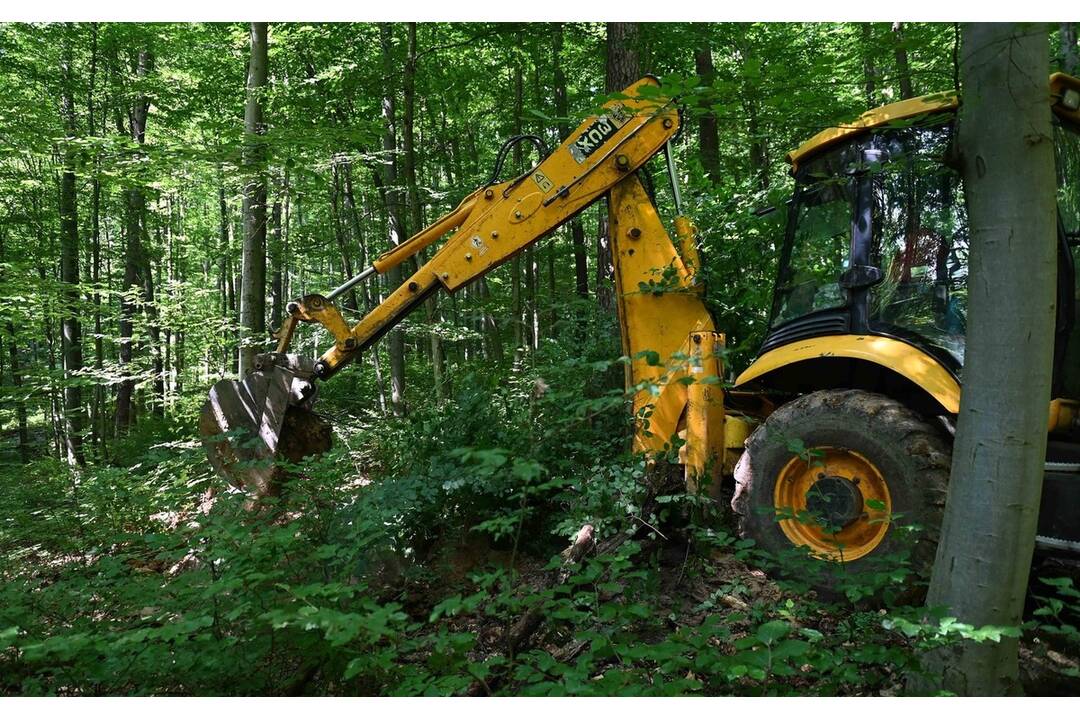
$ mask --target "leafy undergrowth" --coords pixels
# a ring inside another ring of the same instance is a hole
[[[819,598],[806,582],[823,564],[806,558],[768,558],[732,535],[721,502],[680,492],[678,480],[612,447],[622,419],[621,396],[591,392],[593,373],[609,371],[606,365],[557,360],[541,379],[522,371],[497,388],[470,384],[443,408],[417,408],[409,419],[371,424],[361,417],[342,423],[335,451],[305,463],[282,497],[255,510],[209,475],[200,446],[193,440],[131,442],[115,465],[74,473],[48,460],[6,474],[0,512],[0,694],[317,694],[450,695],[899,694],[918,672],[921,651],[966,637],[993,643],[1010,629],[971,628],[898,601],[911,584],[901,556],[866,576],[834,581],[835,597]],[[1025,665],[1045,687],[1075,692],[1078,596],[1069,580],[1056,580],[1041,593],[1023,647]],[[559,554],[576,537],[578,555]]]

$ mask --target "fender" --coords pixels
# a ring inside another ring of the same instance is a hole
[[[937,400],[946,411],[952,414],[959,413],[961,387],[956,378],[939,362],[927,353],[903,341],[882,336],[845,334],[819,337],[798,341],[772,350],[758,357],[735,381],[735,388],[773,371],[801,361],[827,357],[843,357],[868,361],[896,372],[916,384]]]

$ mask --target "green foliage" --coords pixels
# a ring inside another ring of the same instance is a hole
[[[753,575],[745,561],[764,566],[793,559],[768,558],[725,531],[710,500],[681,494],[660,496],[644,510],[651,475],[637,458],[583,461],[589,447],[606,452],[605,433],[577,429],[578,457],[560,459],[546,453],[578,415],[568,398],[581,393],[580,385],[559,385],[537,398],[534,378],[524,373],[514,383],[489,389],[487,406],[524,425],[487,437],[516,440],[515,450],[489,443],[424,445],[434,418],[418,412],[388,433],[395,443],[423,448],[375,477],[356,472],[355,450],[373,439],[374,429],[354,428],[331,454],[306,463],[277,506],[253,514],[240,494],[218,492],[207,513],[197,507],[212,484],[193,442],[145,443],[131,467],[87,470],[73,484],[64,466],[42,464],[39,482],[4,497],[3,513],[22,534],[3,535],[4,583],[0,588],[0,666],[4,693],[131,694],[371,693],[448,695],[471,691],[533,695],[834,694],[902,691],[904,677],[918,671],[921,652],[959,638],[994,642],[1015,629],[973,628],[913,607],[878,605],[879,587],[895,585],[899,576],[860,575],[844,599],[820,600],[805,588],[806,574],[773,585]],[[565,569],[559,557],[542,562],[587,522],[601,539],[636,532],[636,538]],[[528,611],[538,612],[546,621],[537,641],[510,654],[497,638]],[[1061,620],[1076,592],[1067,581],[1057,581],[1040,622],[1075,637],[1075,629]],[[566,361],[544,369],[546,376],[587,382],[592,365]],[[679,563],[664,559],[674,532],[687,548]],[[475,560],[464,574],[454,569],[463,551]],[[454,398],[464,404],[481,391],[471,386]],[[561,572],[561,581],[547,586],[537,580]],[[803,557],[807,568],[823,563]]]
[[[335,423],[335,451],[297,466],[283,495],[256,508],[212,476],[196,439],[196,419],[210,383],[235,372],[242,188],[250,179],[241,162],[246,33],[243,23],[0,25],[0,343],[0,694],[312,694],[739,695],[896,693],[924,650],[961,639],[995,642],[1013,629],[969,627],[895,602],[910,573],[903,553],[856,576],[799,552],[769,558],[733,533],[717,499],[666,489],[667,468],[628,454],[631,424],[615,313],[597,308],[598,282],[611,286],[592,249],[603,204],[584,212],[588,293],[578,295],[572,234],[560,229],[523,256],[526,278],[507,265],[441,303],[432,317],[415,313],[404,322],[408,415],[394,418],[378,406],[388,392],[386,347],[379,343],[322,389],[318,409]],[[673,152],[681,165],[686,209],[700,227],[706,302],[728,339],[727,372],[745,366],[765,332],[785,211],[755,214],[762,207],[782,208],[790,187],[781,155],[816,131],[865,110],[863,60],[876,61],[874,103],[897,99],[892,39],[887,26],[688,24],[641,25],[640,70],[661,75],[664,92],[677,95],[684,123]],[[403,76],[383,73],[379,26],[362,23],[271,23],[270,84],[264,93],[270,204],[281,206],[281,236],[271,233],[268,253],[291,297],[328,288],[388,247],[386,190],[379,170],[393,155],[382,152],[384,93],[399,100],[398,139],[403,138]],[[557,117],[552,25],[434,22],[418,25],[413,128],[417,163],[416,216],[430,223],[487,179],[502,138],[531,131],[556,146],[560,123],[576,125],[603,96],[605,35],[601,23],[565,23],[560,55],[572,117]],[[75,303],[59,279],[58,178],[68,152],[75,157],[81,278]],[[950,27],[909,24],[905,36],[919,91],[951,87]],[[1057,580],[1028,633],[1075,644],[1076,590]],[[64,456],[63,390],[78,386],[95,425],[83,432],[88,463],[71,467]],[[146,257],[136,259],[156,294],[125,286],[131,192],[142,193],[147,205],[136,223]],[[82,319],[84,368],[64,372],[59,321],[73,315]],[[588,524],[605,551],[568,566],[557,553]],[[706,173],[697,123],[708,115],[720,123],[718,173]],[[136,423],[127,430],[113,428],[116,391],[126,379],[135,384]],[[60,110],[60,63],[68,51],[77,127],[73,137]],[[657,162],[641,170],[665,218],[675,205]],[[126,128],[132,103],[143,94],[151,101],[144,144]],[[133,305],[133,362],[121,364],[121,299]],[[291,345],[304,356],[322,353],[328,338],[303,325]],[[540,616],[544,626],[518,648],[505,641],[519,619]],[[431,338],[442,342],[446,397],[435,397]],[[392,25],[389,64],[406,68],[405,27]],[[673,291],[670,266],[635,290],[649,295]],[[691,49],[710,47],[715,76],[698,78]],[[356,300],[361,312],[390,287],[378,278]],[[839,597],[819,598],[811,590],[827,573]],[[152,71],[139,74],[138,53],[153,54]],[[637,358],[658,367],[666,360],[647,350]],[[522,349],[511,347],[515,325],[525,329]]]
[[[1075,580],[1071,577],[1043,578],[1039,579],[1048,595],[1037,595],[1038,605],[1032,612],[1032,620],[1026,625],[1026,629],[1035,635],[1044,637],[1051,643],[1072,654],[1080,651],[1080,592],[1075,585]],[[1063,667],[1058,667],[1057,671],[1063,675],[1074,678],[1080,678],[1080,668],[1074,663]],[[1047,645],[1039,646],[1043,654],[1049,654]]]

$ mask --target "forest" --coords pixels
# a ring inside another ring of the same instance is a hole
[[[621,339],[617,238],[603,197],[514,256],[450,293],[432,293],[320,387],[315,410],[333,432],[330,450],[284,463],[281,486],[261,494],[229,486],[208,461],[199,419],[212,386],[251,373],[300,298],[327,294],[488,186],[520,178],[646,74],[677,104],[680,127],[667,144],[672,171],[659,153],[635,171],[664,220],[685,214],[697,230],[696,293],[724,339],[717,374],[698,381],[729,389],[772,341],[772,327],[797,304],[777,276],[785,263],[802,262],[818,277],[843,259],[825,244],[794,260],[784,241],[797,181],[789,155],[810,138],[879,106],[960,90],[968,35],[957,23],[835,23],[0,23],[0,672],[0,695],[873,695],[1002,692],[987,670],[969,664],[967,687],[941,681],[940,664],[957,647],[1004,647],[1018,692],[1076,695],[1080,690],[1080,573],[1075,559],[1032,553],[1038,488],[1017,563],[1016,622],[953,610],[931,583],[932,546],[896,547],[853,573],[801,550],[782,553],[747,534],[733,507],[729,466],[717,495],[686,491],[677,441],[658,458],[636,453],[633,368],[658,364],[647,352],[629,353]],[[350,326],[381,305],[439,250],[434,245],[342,292],[334,303]],[[1037,26],[1039,74],[1080,74],[1076,22]],[[334,346],[334,337],[316,323],[300,323],[288,351],[315,359]],[[943,228],[955,203],[928,181],[919,195]],[[892,532],[924,530],[894,486]],[[783,449],[811,469],[816,452],[795,435]],[[950,476],[947,449],[917,474]],[[1074,175],[1061,213],[1080,208],[1080,175]],[[950,304],[934,330],[958,336]],[[963,301],[966,273],[951,276],[950,297]],[[981,378],[970,331],[967,378]],[[1049,369],[1034,412],[1045,423]],[[947,412],[918,409],[918,429]],[[1080,166],[1080,142],[1057,156]],[[639,292],[663,294],[667,275]],[[1076,225],[1064,230],[1074,254]]]

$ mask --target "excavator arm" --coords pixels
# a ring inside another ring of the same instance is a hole
[[[242,381],[222,380],[212,388],[200,422],[205,445],[215,468],[237,486],[252,486],[260,495],[272,492],[276,477],[275,456],[295,460],[329,447],[329,429],[309,410],[315,394],[314,381],[328,379],[402,320],[416,305],[441,288],[451,293],[507,261],[606,195],[609,199],[612,251],[624,352],[632,359],[627,371],[627,386],[635,388],[634,411],[638,419],[637,450],[663,451],[682,428],[689,444],[683,456],[695,477],[722,451],[723,417],[719,357],[723,342],[701,300],[695,273],[699,260],[691,224],[684,218],[675,219],[678,249],[669,237],[635,171],[666,147],[679,128],[679,115],[671,101],[657,97],[655,79],[644,78],[604,105],[602,114],[588,119],[533,169],[510,181],[491,183],[469,194],[454,210],[375,260],[371,266],[325,296],[312,294],[288,304],[288,317],[276,333],[277,351],[259,356],[254,372]],[[369,277],[387,272],[449,235],[437,253],[351,328],[332,301]],[[315,361],[287,353],[291,338],[300,322],[319,323],[334,337],[334,344]],[[237,440],[236,433],[255,436],[247,442]],[[720,438],[709,437],[710,429],[719,427]]]

